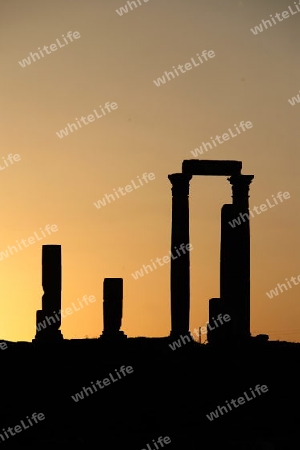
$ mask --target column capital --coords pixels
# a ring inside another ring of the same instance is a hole
[[[233,185],[239,185],[241,186],[248,185],[246,186],[250,185],[254,177],[254,175],[246,175],[240,174],[236,174],[226,179]]]
[[[249,188],[252,181],[254,177],[254,175],[232,175],[231,177],[226,179],[229,181],[232,186],[232,193],[233,203],[239,203],[240,201],[247,200],[249,196]]]
[[[189,183],[192,178],[192,175],[188,174],[180,173],[176,173],[168,175],[168,179],[169,179],[172,185],[172,195],[183,195],[188,196],[189,194]]]

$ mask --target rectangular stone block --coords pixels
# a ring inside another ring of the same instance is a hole
[[[123,279],[121,278],[105,278],[103,284],[103,299],[106,300],[113,301],[119,299],[123,299]]]
[[[42,284],[44,292],[51,291],[61,291],[62,284],[61,281],[62,268],[61,265],[61,245],[42,245]]]
[[[240,175],[242,168],[242,161],[226,160],[204,160],[192,159],[190,160],[184,160],[182,163],[182,173],[194,175],[213,176],[223,176]]]

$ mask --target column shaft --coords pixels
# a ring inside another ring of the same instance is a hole
[[[167,176],[172,184],[172,220],[171,243],[171,287],[171,336],[177,336],[187,334],[189,330],[190,298],[190,262],[189,251],[185,249],[189,242],[189,182],[193,176],[179,173]]]
[[[236,298],[234,294],[236,289],[237,283],[236,279],[237,275],[236,265],[238,264],[239,259],[236,251],[239,245],[236,231],[230,224],[236,217],[236,213],[233,204],[223,204],[221,211],[221,231],[220,254],[220,297],[224,303],[223,308],[225,314],[229,314],[232,319],[233,315],[233,308]],[[231,320],[227,325],[226,330],[227,335],[232,334],[234,321]]]
[[[230,311],[232,316],[233,334],[238,337],[250,337],[250,245],[250,231],[249,220],[250,216],[249,209],[249,186],[254,176],[252,175],[234,175],[228,179],[232,186],[232,193],[234,218],[241,222],[232,228],[232,242],[234,257],[232,261],[233,274],[232,275],[234,287],[230,292]]]

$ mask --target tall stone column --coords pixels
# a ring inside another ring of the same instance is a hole
[[[61,325],[61,293],[62,277],[61,254],[61,245],[42,245],[42,284],[44,293],[42,297],[42,310],[38,310],[36,314],[36,333],[35,340],[48,341],[55,341],[63,339],[62,333],[59,329]]]
[[[189,246],[186,250],[186,247],[189,243],[189,183],[192,177],[190,174],[174,173],[176,174],[167,175],[172,185],[172,220],[171,243],[171,278],[170,282],[171,296],[171,337],[175,337],[189,333],[190,296],[190,265]]]
[[[233,271],[232,277],[234,286],[230,290],[230,296],[228,299],[230,309],[229,313],[232,317],[232,331],[234,336],[238,338],[245,338],[250,337],[250,244],[250,231],[249,220],[250,216],[249,209],[249,186],[255,175],[233,175],[228,179],[232,187],[232,201],[234,218],[240,221],[240,224],[236,224],[232,229],[232,251],[234,255],[234,260],[231,260]]]

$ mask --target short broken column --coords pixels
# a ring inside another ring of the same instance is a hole
[[[103,284],[103,334],[99,337],[111,340],[122,339],[127,337],[124,332],[120,330],[122,324],[123,302],[123,278],[105,278]]]
[[[56,341],[64,339],[60,330],[61,322],[61,294],[62,280],[61,251],[61,245],[42,245],[42,284],[44,293],[42,297],[42,310],[38,310],[36,314],[36,331],[35,340],[42,341]]]
[[[239,244],[238,235],[235,230],[233,221],[236,217],[236,211],[233,204],[224,204],[221,209],[221,228],[220,251],[220,298],[214,298],[209,300],[209,323],[207,331],[207,338],[209,343],[221,344],[227,339],[235,335],[233,326],[234,327],[238,318],[236,311],[236,304],[237,296],[235,295],[238,282],[237,278],[238,276],[237,267],[239,264],[239,254],[237,249]],[[226,322],[220,318],[227,314],[229,318]]]

